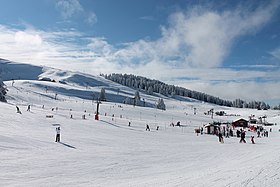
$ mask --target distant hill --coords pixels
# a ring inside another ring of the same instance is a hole
[[[112,81],[108,80],[101,76],[96,76],[78,72],[67,71],[48,67],[38,66],[27,64],[16,63],[5,59],[0,59],[0,76],[6,84],[12,84],[14,81],[16,86],[18,83],[23,84],[22,80],[23,81],[32,83],[31,85],[43,90],[49,91],[61,95],[78,97],[78,98],[90,100],[98,100],[100,96],[101,89],[105,89],[106,94],[104,99],[109,102],[122,103],[128,100],[133,100],[136,90],[123,86]],[[149,97],[149,99],[146,98],[144,103],[145,94],[141,95],[142,100],[137,103],[138,106],[155,107],[158,97]],[[129,104],[134,104],[132,103],[126,103]],[[9,93],[7,95],[9,98]]]
[[[214,96],[204,93],[191,90],[181,87],[167,84],[162,82],[158,80],[150,79],[145,77],[125,74],[111,74],[107,75],[102,75],[107,79],[132,88],[141,90],[150,95],[157,93],[164,95],[164,96],[176,98],[176,96],[181,96],[195,99],[201,101],[223,106],[242,108],[270,109],[269,105],[263,102],[252,101],[248,103],[240,99],[237,99],[233,101],[225,100],[218,97]]]

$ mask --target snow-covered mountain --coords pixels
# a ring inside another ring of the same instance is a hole
[[[58,94],[74,96],[84,99],[93,100],[91,99],[97,100],[99,96],[101,88],[105,88],[106,92],[106,100],[110,102],[115,102],[122,103],[128,97],[134,97],[135,90],[120,85],[107,80],[100,76],[95,76],[77,72],[66,71],[47,67],[43,67],[35,66],[27,64],[22,64],[11,62],[7,60],[2,59],[0,62],[0,75],[4,81],[13,81],[9,84],[20,82],[28,83],[28,82],[32,81],[32,85],[40,89],[48,90]],[[145,106],[153,106],[156,101],[156,98],[152,98],[148,101],[147,101]]]
[[[1,76],[8,89],[6,97],[7,103],[0,103],[0,155],[1,159],[0,186],[270,186],[279,186],[280,182],[279,169],[280,132],[278,131],[280,122],[280,111],[229,108],[210,104],[183,97],[171,98],[160,95],[150,95],[140,92],[140,97],[145,100],[145,107],[122,104],[126,97],[134,98],[136,90],[114,83],[99,76],[94,76],[81,73],[15,63],[0,59],[0,68]],[[269,137],[255,138],[256,144],[251,144],[249,136],[257,134],[246,129],[246,144],[241,144],[238,137],[225,138],[225,144],[220,144],[217,137],[213,135],[197,135],[193,130],[214,121],[219,122],[231,122],[240,118],[248,119],[252,114],[257,119],[266,115],[265,120],[276,125],[265,127],[269,131]],[[106,88],[106,101],[102,101],[100,105],[100,120],[94,120],[94,114],[96,110],[96,99],[99,95],[101,88]],[[205,115],[210,109],[226,111],[227,116]],[[166,111],[154,108],[155,103],[162,97],[166,106]],[[61,143],[55,143],[56,126],[61,126]],[[181,126],[171,127],[170,123],[176,124],[180,120]],[[146,125],[150,126],[151,131],[145,131]],[[20,109],[22,114],[17,113],[16,106]],[[28,105],[32,106],[31,111],[27,111]]]

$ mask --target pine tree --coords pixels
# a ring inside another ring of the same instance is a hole
[[[140,96],[139,91],[136,91],[135,94],[135,98],[134,96],[135,100],[140,100]]]
[[[263,102],[261,102],[260,107],[260,109],[264,110],[267,109],[267,105]]]
[[[135,101],[135,105],[137,106],[141,106],[141,102],[140,98],[136,97],[134,101]]]
[[[157,105],[156,106],[157,108],[162,110],[166,110],[166,107],[162,98],[161,97],[158,101]]]
[[[154,94],[153,93],[153,87],[151,86],[149,86],[147,93],[150,95]]]
[[[99,96],[99,100],[102,101],[106,101],[105,92],[105,88],[102,88]]]
[[[139,91],[137,91],[135,92],[134,101],[134,105],[139,106],[141,106],[141,100]]]

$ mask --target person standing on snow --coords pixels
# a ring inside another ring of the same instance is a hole
[[[268,137],[268,131],[266,131],[265,134],[266,137]]]
[[[229,138],[229,128],[227,126],[226,133],[226,138]]]
[[[246,131],[242,130],[241,135],[240,144],[242,142],[246,143],[245,138],[245,132]]]
[[[254,140],[254,136],[252,134],[251,139],[252,144],[255,144]]]
[[[219,140],[220,143],[224,143],[223,136],[221,131],[220,130],[218,134]]]
[[[147,130],[150,131],[150,128],[148,124],[146,126],[146,132]]]
[[[230,132],[230,136],[233,136],[233,131],[230,127],[229,134]]]
[[[30,111],[31,107],[32,106],[28,105],[27,111]]]
[[[21,114],[21,112],[18,106],[17,107],[16,105],[17,113]]]
[[[57,127],[56,130],[56,142],[60,142],[60,127]]]
[[[237,137],[240,137],[240,133],[241,133],[238,129],[236,132]]]
[[[260,138],[261,136],[260,135],[260,131],[257,131],[257,135],[259,136],[256,136]]]

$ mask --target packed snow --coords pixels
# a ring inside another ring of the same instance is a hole
[[[239,186],[280,186],[280,180],[280,125],[280,112],[275,110],[260,110],[229,108],[213,105],[182,97],[173,98],[157,95],[147,95],[140,91],[140,97],[145,99],[148,107],[141,107],[122,104],[125,98],[134,96],[135,90],[117,84],[98,76],[93,76],[75,72],[70,72],[48,68],[30,67],[22,64],[22,69],[11,67],[7,63],[2,70],[6,72],[3,76],[4,82],[8,88],[7,103],[0,103],[0,155],[1,159],[0,186],[126,186]],[[250,132],[246,129],[246,143],[239,143],[239,137],[224,138],[224,144],[218,143],[218,136],[205,134],[196,134],[194,130],[214,121],[223,122],[230,122],[241,118],[248,119],[251,114],[257,117],[266,116],[265,120],[275,125],[266,128],[269,132],[269,137],[258,138],[254,132]],[[100,102],[99,120],[94,119],[97,105],[96,100],[100,92],[101,88],[105,88],[107,101]],[[206,115],[204,114],[212,108],[216,111],[224,110],[228,116]],[[153,107],[159,98],[163,98],[167,110],[160,110]],[[55,143],[56,129],[59,125],[61,129],[61,143]],[[250,135],[254,135],[256,144],[251,144]],[[171,122],[175,124],[180,121],[181,126],[170,126]],[[147,123],[152,131],[145,131]],[[17,113],[16,106],[20,108],[21,114]],[[20,71],[20,80],[18,80],[17,71]],[[28,104],[31,110],[27,112]]]

